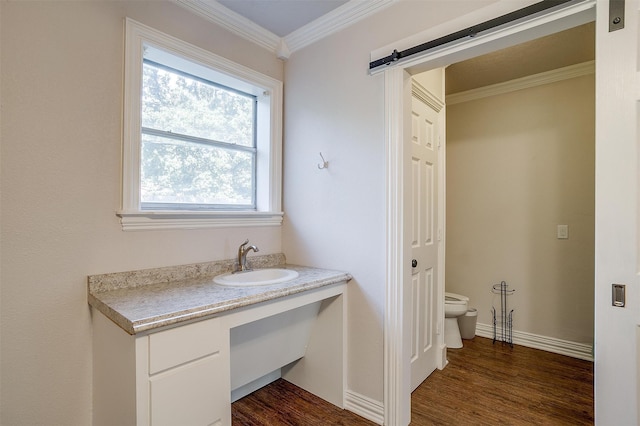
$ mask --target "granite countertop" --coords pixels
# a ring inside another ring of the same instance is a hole
[[[224,286],[213,283],[213,277],[233,270],[235,260],[230,260],[126,272],[88,276],[88,303],[132,335],[181,322],[213,316],[234,309],[350,280],[352,275],[344,272],[287,264],[283,254],[252,257],[248,265],[253,268],[277,267],[296,270],[300,276],[290,281],[269,285],[241,287]]]

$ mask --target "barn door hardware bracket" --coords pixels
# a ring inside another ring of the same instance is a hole
[[[624,28],[625,2],[625,0],[609,0],[609,32],[617,31]]]

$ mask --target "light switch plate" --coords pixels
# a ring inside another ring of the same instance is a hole
[[[568,234],[568,225],[557,225],[557,238],[560,239],[568,239],[569,235]]]

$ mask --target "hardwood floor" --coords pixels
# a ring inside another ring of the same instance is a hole
[[[337,407],[299,388],[283,379],[280,379],[232,404],[232,426],[251,426],[274,425],[309,426],[347,425],[352,426],[372,426],[376,424],[355,414]]]
[[[497,342],[493,345],[491,339],[476,337],[471,340],[464,340],[464,349],[448,350],[449,365],[441,371],[437,370],[415,390],[412,396],[412,424],[424,425],[592,425],[594,421],[593,400],[593,363],[547,352],[515,345],[513,349],[507,345]]]
[[[448,351],[449,364],[443,371],[437,370],[412,393],[412,425],[593,425],[593,363],[516,345],[513,349],[498,342],[493,345],[490,339],[477,337],[472,340],[464,340],[464,349]],[[368,426],[374,423],[332,405],[283,380],[279,380],[232,404],[233,426],[290,425],[339,425]]]

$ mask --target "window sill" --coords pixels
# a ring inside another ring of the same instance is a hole
[[[123,231],[157,230],[180,229],[219,228],[232,227],[281,226],[284,212],[197,212],[175,211],[117,211],[117,215],[120,219]]]

